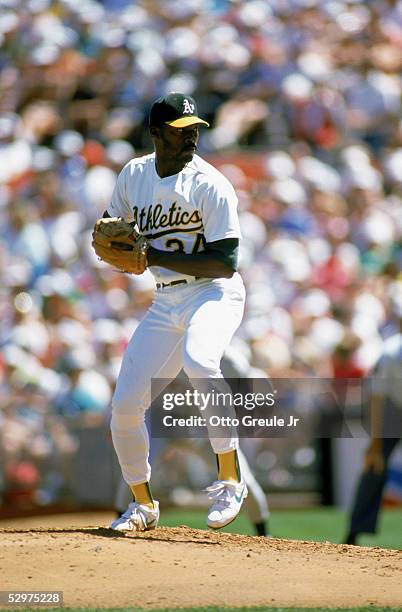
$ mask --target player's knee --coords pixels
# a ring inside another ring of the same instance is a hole
[[[193,379],[214,378],[220,375],[220,371],[219,366],[214,361],[202,359],[194,357],[190,354],[186,353],[183,357],[183,370],[190,380]]]

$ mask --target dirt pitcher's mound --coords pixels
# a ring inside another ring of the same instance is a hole
[[[138,535],[117,534],[106,528],[84,527],[2,529],[0,557],[1,590],[55,590],[64,592],[64,605],[68,607],[175,607],[211,605],[218,606],[266,605],[271,606],[328,606],[339,607],[368,605],[397,606],[402,603],[402,551],[308,542],[251,537],[191,529],[183,526],[176,528],[164,528]]]

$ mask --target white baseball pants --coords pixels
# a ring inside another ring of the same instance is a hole
[[[221,357],[240,323],[243,315],[245,295],[245,289],[240,275],[236,273],[231,279],[207,279],[157,290],[154,302],[132,336],[125,353],[112,400],[112,413],[111,428],[113,443],[117,454],[124,479],[130,486],[150,480],[151,471],[149,460],[149,436],[144,420],[145,412],[151,402],[151,378],[174,380],[182,367],[195,388],[200,378],[201,390],[205,390],[205,379],[215,379],[221,390],[224,383],[220,368]],[[238,448],[237,436],[234,431],[232,436],[223,438],[211,437],[210,442],[215,453],[223,453]]]

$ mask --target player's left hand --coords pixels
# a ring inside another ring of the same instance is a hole
[[[147,259],[147,253],[149,245],[147,239],[138,232],[132,225],[117,217],[103,218],[96,222],[92,236],[93,240],[92,245],[97,255],[100,259],[113,266],[120,271],[138,275],[143,273],[146,269],[148,264]]]

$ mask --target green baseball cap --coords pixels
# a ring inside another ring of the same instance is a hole
[[[172,92],[159,98],[153,103],[150,112],[148,125],[158,127],[166,124],[172,127],[181,128],[197,124],[201,124],[209,127],[209,123],[198,117],[196,102],[191,96],[175,92]]]

